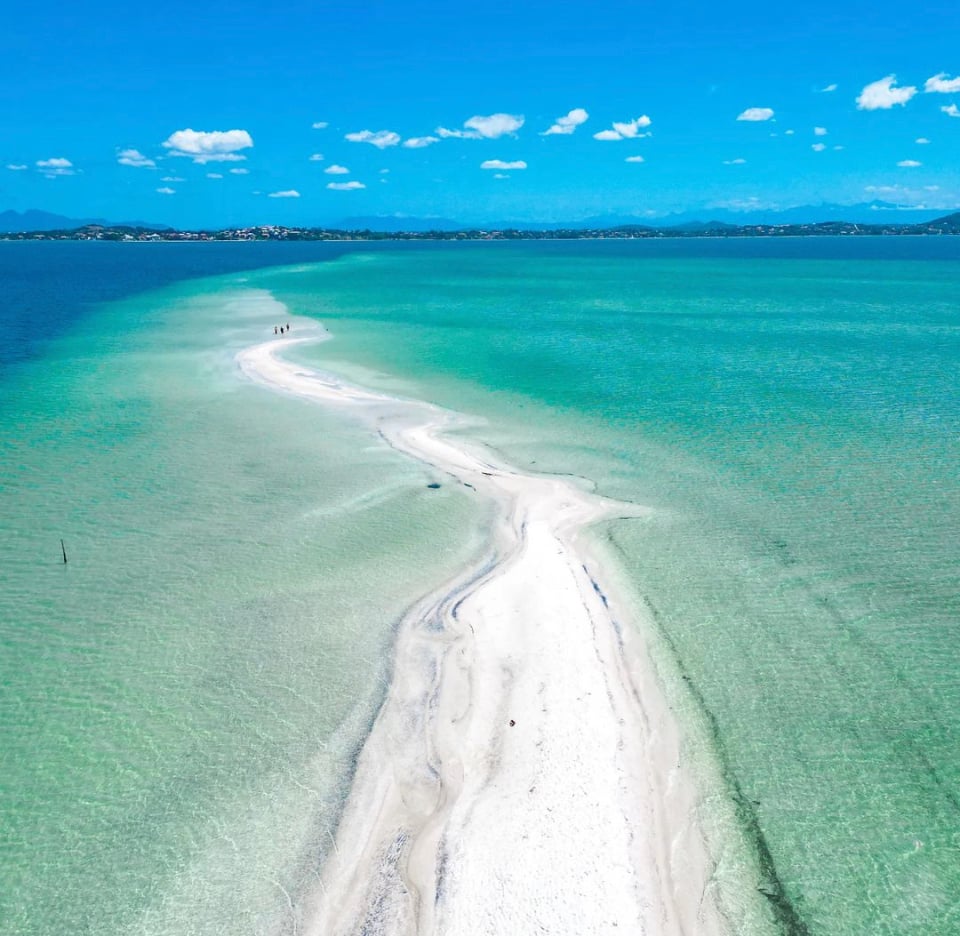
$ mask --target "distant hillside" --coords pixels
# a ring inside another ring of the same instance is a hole
[[[116,222],[103,219],[76,219],[36,209],[30,209],[23,212],[8,210],[0,212],[0,233],[9,233],[62,230],[73,230],[90,225],[98,225],[106,227],[120,227],[143,228],[155,230],[170,230],[170,226],[140,221],[132,221]]]
[[[335,227],[340,230],[385,232],[402,231],[420,232],[439,231],[455,231],[464,229],[465,225],[460,222],[444,218],[432,218],[410,217],[391,215],[376,216],[358,216],[345,218],[336,223]]]

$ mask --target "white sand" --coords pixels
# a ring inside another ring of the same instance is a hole
[[[282,360],[275,353],[304,337],[296,338],[268,342],[242,352],[237,360],[248,377],[273,389],[329,404],[354,408],[391,446],[433,467],[438,481],[468,485],[496,506],[491,562],[425,599],[405,617],[398,634],[392,685],[361,755],[334,851],[323,868],[321,884],[304,909],[300,931],[317,936],[348,934],[637,934],[713,934],[727,931],[718,911],[705,847],[695,822],[695,791],[679,769],[679,736],[633,625],[618,626],[634,613],[610,596],[578,532],[605,515],[637,515],[637,507],[603,500],[572,480],[526,474],[492,460],[479,446],[442,434],[463,421],[438,407],[366,391]]]

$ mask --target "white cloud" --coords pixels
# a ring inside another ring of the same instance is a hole
[[[332,164],[323,171],[327,174],[332,174],[337,175],[350,173],[350,171],[347,167],[336,164]]]
[[[118,163],[125,166],[154,168],[156,165],[155,161],[147,157],[136,149],[131,148],[122,150],[118,154]]]
[[[638,139],[651,135],[647,133],[642,133],[641,130],[650,126],[652,121],[646,114],[632,120],[612,123],[612,128],[595,133],[592,138],[602,141],[617,141],[627,139]]]
[[[897,165],[898,167],[907,168],[914,168],[922,166],[922,163],[918,161],[910,159],[906,159],[898,162]]]
[[[521,160],[511,161],[509,162],[497,159],[482,161],[480,168],[486,170],[522,170],[527,169],[527,163]]]
[[[948,106],[942,106],[940,109],[941,111],[951,117],[960,117],[960,110],[954,102]]]
[[[281,191],[273,192],[268,194],[268,197],[273,198],[299,198],[301,197],[299,192],[295,190],[283,190]]]
[[[169,183],[176,183],[183,182],[186,180],[180,177],[172,176],[162,177],[161,181]]]
[[[942,72],[926,80],[924,90],[927,93],[953,93],[960,92],[960,77],[954,78],[949,78],[946,73]]]
[[[400,135],[392,131],[384,130],[377,131],[363,130],[358,132],[348,133],[345,135],[345,139],[351,142],[357,142],[368,143],[381,149],[397,145],[401,139]]]
[[[211,172],[206,174],[206,178],[217,180],[223,179],[225,177],[221,173]]]
[[[36,165],[41,172],[48,178],[53,178],[59,176],[70,176],[75,174],[75,169],[71,161],[62,157],[57,157],[49,159],[36,161]]]
[[[249,174],[249,170],[245,168],[232,168],[228,171],[232,174],[237,175],[244,175]]]
[[[823,152],[826,148],[826,144],[822,143],[816,143],[811,145],[811,149],[816,152]]]
[[[512,115],[504,113],[498,113],[488,116],[474,116],[464,122],[464,126],[479,133],[482,138],[495,139],[507,134],[513,134],[523,126],[525,118],[521,115]]]
[[[366,186],[362,183],[356,180],[342,183],[331,182],[327,184],[326,188],[331,190],[340,191],[348,191],[361,189],[365,189]]]
[[[737,158],[729,160],[724,160],[723,163],[725,165],[741,165],[746,164],[746,160],[743,158]]]
[[[13,171],[23,171],[29,168],[26,164],[7,164],[6,169]]]
[[[856,100],[858,109],[865,110],[890,109],[896,105],[905,105],[917,92],[917,88],[913,86],[895,87],[896,76],[892,74],[884,78],[866,85]]]
[[[467,139],[481,139],[480,135],[474,131],[452,130],[442,127],[437,127],[435,133],[442,139],[452,138]]]
[[[163,144],[164,148],[170,150],[172,155],[192,158],[195,163],[204,164],[209,162],[238,161],[245,159],[238,151],[254,146],[251,135],[246,130],[212,131],[208,132],[186,129],[174,132]]]
[[[837,90],[838,86],[836,83],[831,83],[821,89],[820,93],[829,93]]]
[[[501,173],[495,173],[493,177],[495,179],[501,180],[510,178],[509,174]]]
[[[389,174],[391,169],[387,168],[383,168],[379,170],[380,175],[381,174]]]
[[[842,145],[834,145],[832,150],[838,151],[842,151],[845,147]]]
[[[623,138],[636,138],[644,135],[639,133],[640,129],[649,127],[652,121],[647,115],[644,115],[631,121],[625,122],[614,122],[612,126],[614,130],[618,132]]]
[[[787,129],[789,130],[784,131],[784,135],[786,135],[791,136],[795,134],[795,130],[791,129]]]
[[[312,123],[312,129],[316,129],[318,130],[325,129],[329,126],[328,122],[324,121],[320,121]]]
[[[930,144],[931,141],[925,137],[920,137],[915,140],[915,144],[925,145]]]
[[[645,161],[643,155],[636,155],[625,158],[625,161],[629,163],[641,163]]]
[[[174,189],[166,186],[155,189],[157,193],[165,195],[172,195],[176,193]]]
[[[438,137],[428,135],[428,136],[408,138],[402,145],[406,148],[424,148],[440,141]]]
[[[309,161],[316,162],[323,161],[325,157],[320,153],[314,153],[309,157]]]
[[[737,116],[736,121],[759,122],[770,120],[774,117],[774,110],[766,107],[752,107],[745,110]]]
[[[480,139],[496,139],[505,135],[514,133],[523,126],[525,119],[522,115],[514,115],[503,113],[498,113],[487,116],[475,115],[464,122],[465,130],[450,130],[439,126],[435,132],[440,138]]]
[[[825,136],[829,133],[826,128],[817,126],[818,127],[814,127],[813,132],[815,136]]]
[[[574,108],[567,115],[557,118],[554,124],[540,135],[568,135],[573,134],[577,127],[587,121],[589,114],[584,108]]]

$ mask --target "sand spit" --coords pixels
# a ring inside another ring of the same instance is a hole
[[[392,446],[431,467],[439,482],[464,484],[496,507],[491,561],[424,599],[400,624],[391,688],[360,757],[353,787],[318,889],[306,902],[296,930],[311,936],[467,934],[713,934],[727,931],[716,905],[710,862],[695,820],[694,790],[679,768],[679,735],[632,627],[618,625],[629,612],[604,589],[603,576],[580,537],[582,529],[605,516],[637,514],[637,507],[602,499],[570,479],[528,474],[495,462],[480,446],[443,433],[464,423],[450,411],[361,389],[278,358],[282,348],[320,335],[270,341],[239,353],[237,362],[248,377],[277,391],[353,409]]]

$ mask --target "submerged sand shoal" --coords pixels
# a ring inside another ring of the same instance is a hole
[[[612,595],[581,531],[610,516],[638,516],[639,508],[598,497],[576,480],[525,473],[501,463],[479,445],[447,432],[465,425],[461,416],[428,404],[388,397],[286,361],[277,354],[295,342],[322,338],[320,329],[298,338],[269,341],[240,352],[237,363],[249,378],[272,389],[332,406],[349,407],[392,447],[429,466],[441,482],[465,485],[495,508],[488,560],[413,607],[399,627],[390,689],[358,761],[351,792],[318,887],[303,905],[298,930],[317,936],[388,934],[714,934],[729,931],[719,910],[708,852],[695,818],[696,790],[680,768],[680,735],[629,618],[635,612]]]

